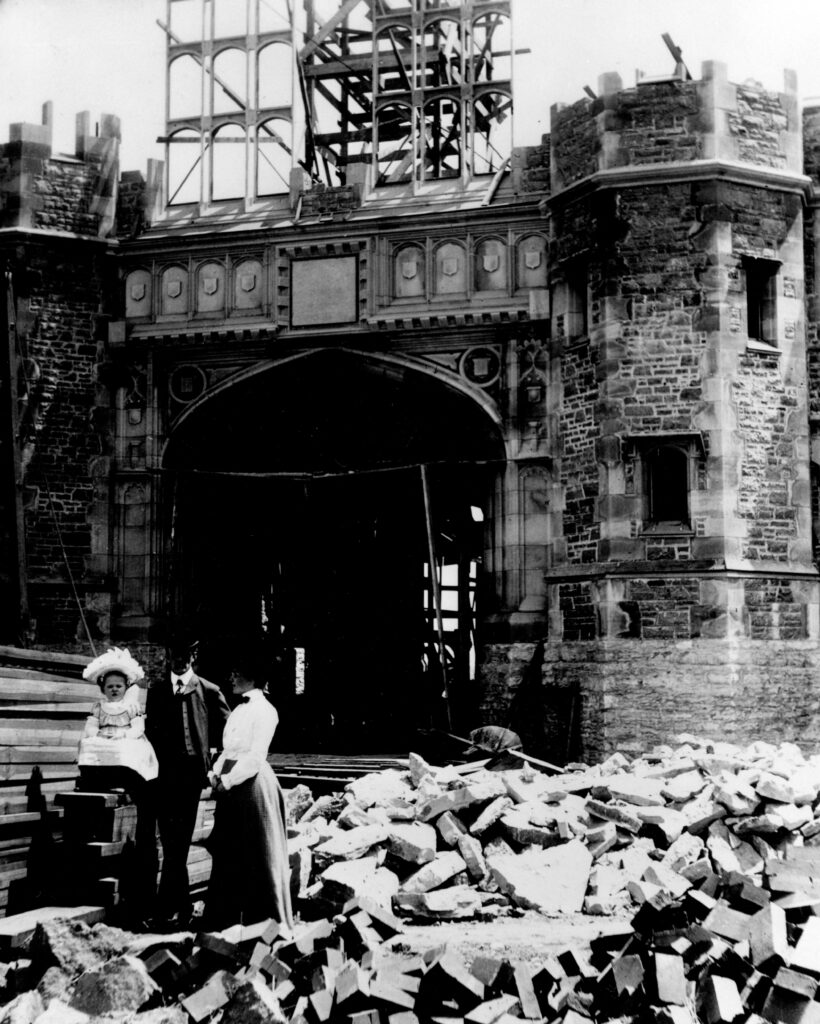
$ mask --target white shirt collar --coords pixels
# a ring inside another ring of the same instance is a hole
[[[190,682],[194,674],[193,667],[189,667],[183,675],[178,675],[172,671],[170,674],[172,683],[176,688],[179,683],[186,687]]]

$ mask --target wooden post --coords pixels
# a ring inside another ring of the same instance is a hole
[[[9,579],[13,592],[10,596],[9,614],[14,616],[14,640],[22,645],[24,632],[28,625],[29,615],[26,564],[25,529],[22,494],[22,467],[19,432],[19,412],[17,382],[17,372],[20,360],[17,343],[16,322],[16,309],[12,285],[11,271],[7,269],[4,275],[4,310],[2,318],[2,330],[5,336],[0,338],[0,348],[3,354],[3,364],[0,374],[4,380],[2,398],[5,409],[3,440],[7,447],[2,474],[5,484],[0,491],[7,495],[7,520],[9,532],[9,556],[16,564],[9,567]]]
[[[430,499],[429,485],[426,465],[422,464],[420,468],[424,501],[425,519],[427,535],[429,568],[436,620],[439,654],[445,700],[447,723],[448,730],[452,729],[449,683],[446,661],[441,600],[441,593],[437,570],[437,565]]]

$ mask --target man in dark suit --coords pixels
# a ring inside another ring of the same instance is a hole
[[[200,798],[214,754],[221,748],[223,727],[230,711],[220,687],[196,675],[194,665],[197,643],[176,638],[168,647],[169,674],[149,688],[146,703],[146,735],[153,745],[159,764],[159,774],[154,786],[154,802],[163,854],[163,863],[157,899],[157,915],[160,922],[183,928],[190,920],[191,908],[187,859],[195,826]]]

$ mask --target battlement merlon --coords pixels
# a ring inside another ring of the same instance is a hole
[[[771,92],[754,80],[739,84],[729,82],[726,65],[716,61],[705,61],[699,80],[687,79],[681,70],[669,77],[640,79],[634,87],[624,88],[619,74],[610,72],[599,76],[597,99],[584,98],[571,105],[555,104],[551,109],[551,190],[552,196],[599,172],[635,167],[659,167],[667,164],[716,161],[797,176],[803,176],[803,141],[795,72],[785,70],[783,92]]]

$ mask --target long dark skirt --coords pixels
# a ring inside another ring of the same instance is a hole
[[[213,829],[208,845],[213,859],[211,876],[205,903],[205,920],[209,929],[220,929],[238,923],[249,924],[271,918],[291,928],[293,923],[284,798],[277,779],[271,768],[266,763],[256,776],[218,795]]]

